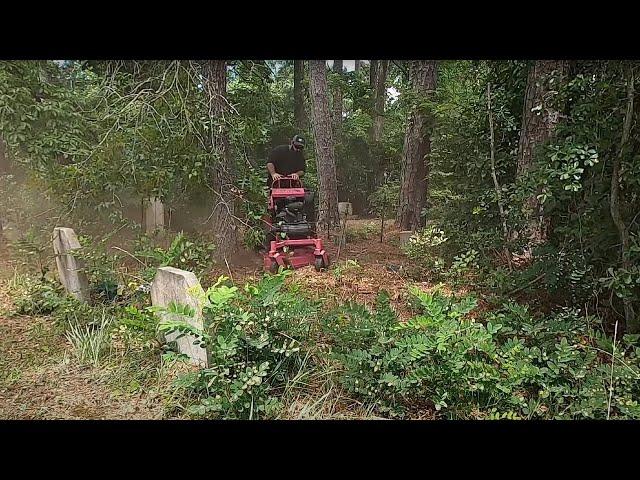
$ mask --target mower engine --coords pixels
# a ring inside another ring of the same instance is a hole
[[[303,238],[313,234],[313,228],[310,209],[308,205],[306,194],[311,192],[305,192],[305,198],[302,202],[296,197],[288,197],[282,201],[275,202],[275,220],[272,230],[273,233],[284,233],[290,238]],[[309,202],[313,202],[312,194]],[[307,208],[304,207],[307,203]]]

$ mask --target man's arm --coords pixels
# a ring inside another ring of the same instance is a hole
[[[269,173],[272,180],[273,181],[277,180],[283,176],[275,171],[275,167],[273,163],[269,162],[268,164],[267,162],[267,169]]]
[[[282,176],[276,171],[275,165],[276,161],[275,154],[275,149],[273,149],[269,154],[269,156],[267,162],[267,169],[270,177],[272,181],[276,180]]]

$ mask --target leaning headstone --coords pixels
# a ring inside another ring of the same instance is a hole
[[[162,319],[171,319],[185,321],[199,330],[203,330],[204,324],[202,313],[202,300],[203,290],[195,275],[191,272],[182,270],[172,267],[159,267],[151,287],[151,298],[153,306],[167,308],[172,301],[180,305],[188,305],[196,311],[193,317],[182,317],[171,318],[175,315],[165,312],[160,314]],[[179,332],[175,332],[164,337],[167,343],[175,341],[179,352],[185,354],[191,359],[191,363],[206,367],[208,362],[206,349],[194,344],[195,336],[191,335],[185,335],[178,339]]]
[[[145,211],[144,215],[145,219],[145,230],[148,235],[151,235],[159,231],[164,231],[164,205],[158,198],[152,197],[145,202]]]
[[[82,248],[73,229],[64,227],[55,227],[53,234],[53,245],[58,273],[61,281],[66,291],[80,301],[88,302],[90,298],[89,291],[88,281],[82,260],[77,258],[72,255],[73,250]]]
[[[408,243],[410,238],[414,233],[413,231],[402,231],[400,232],[399,233],[399,242],[400,246],[404,246]]]

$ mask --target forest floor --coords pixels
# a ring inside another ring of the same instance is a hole
[[[11,247],[0,241],[0,419],[155,419],[168,418],[172,379],[189,367],[181,363],[166,369],[154,359],[144,358],[140,356],[117,356],[96,367],[80,364],[73,355],[71,346],[51,316],[11,315],[14,308],[12,294],[12,284],[16,279],[20,266]]]
[[[172,391],[170,384],[179,371],[190,368],[182,363],[166,369],[153,359],[117,357],[95,367],[80,364],[75,358],[71,346],[49,316],[8,315],[12,310],[11,286],[19,266],[6,242],[0,245],[0,419],[158,419],[171,417]],[[332,269],[318,273],[311,266],[294,271],[286,281],[296,283],[306,295],[321,299],[328,305],[353,300],[370,306],[382,289],[389,293],[392,304],[401,318],[409,314],[407,307],[408,280],[402,275],[407,267],[407,260],[398,247],[398,234],[389,221],[381,244],[379,220],[355,219],[349,222],[346,231],[347,242],[338,255],[336,242],[328,242],[327,248],[332,258]],[[201,282],[206,285],[221,275],[230,276],[237,285],[262,276],[262,256],[258,253],[244,251],[226,264],[217,266]],[[428,289],[430,284],[418,283],[418,287]]]
[[[17,263],[11,257],[9,247],[0,244],[0,419],[162,419],[164,408],[160,392],[162,388],[142,389],[122,388],[118,381],[123,379],[129,362],[120,358],[98,367],[91,367],[77,363],[71,352],[70,345],[49,316],[8,315],[13,309],[10,289]]]
[[[434,286],[430,283],[410,281],[405,273],[412,267],[399,245],[399,234],[392,220],[385,221],[383,239],[380,243],[380,219],[353,218],[349,220],[346,227],[346,244],[339,250],[336,239],[324,243],[331,260],[330,270],[318,273],[312,266],[293,271],[286,281],[290,284],[296,284],[308,296],[321,300],[330,305],[339,302],[352,301],[371,306],[380,292],[384,290],[389,294],[392,305],[402,319],[411,314],[407,308],[408,290],[409,283],[427,291]],[[233,281],[238,284],[260,278],[263,273],[262,255],[256,252],[243,251],[229,261],[229,268],[225,265],[219,265],[213,269],[203,283],[212,284],[220,275],[231,276]],[[465,293],[465,288],[457,288],[455,293]],[[452,293],[446,286],[442,289],[447,293]]]

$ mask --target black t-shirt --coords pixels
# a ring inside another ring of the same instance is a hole
[[[268,163],[274,164],[275,172],[283,175],[289,175],[296,172],[305,170],[306,164],[302,150],[295,151],[288,145],[281,145],[274,148],[270,153],[268,160]],[[267,185],[271,187],[272,179],[268,173],[267,180]]]

